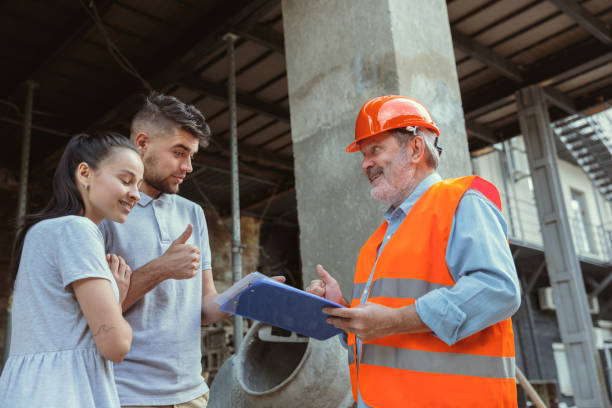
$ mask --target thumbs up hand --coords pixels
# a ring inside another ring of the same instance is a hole
[[[188,224],[188,225],[184,232],[177,238],[175,240],[172,245],[179,245],[186,244],[187,240],[189,239],[193,232],[193,228],[192,224]]]
[[[340,287],[338,283],[321,265],[317,265],[316,268],[317,273],[321,279],[311,281],[305,291],[318,296],[323,297],[336,303],[343,305],[348,306],[347,302],[343,299]]]
[[[192,234],[193,230],[193,226],[189,224],[183,233],[176,239],[159,259],[160,265],[166,272],[166,277],[170,279],[189,279],[196,276],[200,269],[200,249],[195,245],[185,244]]]

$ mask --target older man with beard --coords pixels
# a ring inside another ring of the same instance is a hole
[[[436,171],[442,149],[438,145],[439,131],[426,108],[414,99],[393,95],[375,98],[365,103],[357,118],[354,142],[347,147],[347,152],[361,151],[362,155],[362,170],[370,182],[372,198],[390,204],[382,224],[362,247],[357,261],[352,298],[349,303],[344,299],[336,280],[319,265],[317,271],[321,279],[310,282],[307,291],[351,307],[324,309],[330,323],[346,332],[353,397],[360,407],[511,407],[517,405],[514,366],[514,344],[511,317],[520,306],[520,289],[512,256],[507,243],[507,226],[502,216],[499,193],[492,184],[476,176],[442,180]]]

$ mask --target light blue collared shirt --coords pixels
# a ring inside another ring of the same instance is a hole
[[[469,189],[462,197],[456,210],[450,233],[445,259],[450,272],[456,283],[453,287],[445,287],[433,290],[416,300],[415,307],[420,318],[438,338],[450,345],[511,316],[517,311],[520,305],[520,287],[512,255],[507,242],[507,225],[501,213],[496,206],[475,189]],[[390,207],[384,216],[388,223],[384,239],[378,251],[378,255],[399,227],[414,204],[432,185],[442,180],[438,173],[434,172],[423,180],[406,200],[398,208]],[[375,263],[360,302],[366,303],[376,264]],[[358,407],[367,407],[358,393]],[[358,356],[361,354],[361,341],[357,339]]]
[[[114,365],[114,373],[121,406],[149,406],[172,405],[195,399],[208,392],[208,387],[201,375],[201,340],[200,335],[202,311],[202,272],[190,279],[168,279],[161,282],[148,292],[125,313],[125,318],[134,330],[131,349],[123,361]],[[185,230],[188,224],[193,224],[193,232],[186,243],[199,247],[201,254],[201,271],[211,269],[211,256],[206,219],[200,206],[176,194],[162,194],[155,199],[141,192],[139,201],[122,225],[106,219],[99,226],[105,240],[106,253],[113,253],[123,257],[133,271],[154,259],[160,257]]]

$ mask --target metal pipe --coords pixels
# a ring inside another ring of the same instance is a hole
[[[240,231],[239,179],[238,162],[237,108],[236,107],[236,91],[235,78],[236,74],[235,57],[235,51],[234,47],[237,36],[231,33],[227,33],[223,38],[227,44],[228,72],[228,95],[229,117],[231,169],[232,192],[232,280],[234,283],[241,279],[242,272],[241,251],[242,249]],[[243,326],[242,317],[236,315],[234,318],[234,344],[235,354],[239,350],[242,342]]]
[[[49,134],[69,138],[73,136],[72,134],[60,131],[47,127],[34,124],[31,124],[31,129],[35,130]],[[0,122],[2,122],[20,126],[23,126],[23,122],[18,120],[1,115],[0,118]]]
[[[31,138],[33,98],[34,90],[37,85],[34,81],[26,81],[27,91],[24,113],[23,135],[22,144],[20,178],[18,198],[17,213],[18,220],[16,225],[20,226],[22,221],[21,219],[26,213],[29,164]]]
[[[511,149],[510,145],[508,141],[504,141],[502,144],[503,148],[506,158],[507,168],[510,176],[512,195],[512,199],[515,205],[520,236],[523,242],[527,240],[524,232],[523,225],[520,214],[521,212],[518,206],[517,195],[514,176],[515,171],[514,170],[511,153]]]
[[[34,91],[37,86],[36,82],[29,80],[26,82],[27,90],[24,113],[23,132],[21,158],[21,162],[17,211],[17,224],[18,228],[21,226],[23,217],[25,216],[27,203],[27,193],[31,139],[33,103]],[[10,294],[7,308],[7,324],[5,334],[2,362],[3,367],[9,355],[11,332],[11,322],[12,294]]]
[[[518,232],[515,224],[517,222],[514,215],[514,211],[511,204],[511,197],[510,193],[508,189],[508,178],[512,177],[508,169],[508,165],[506,162],[506,158],[504,155],[505,147],[501,150],[495,149],[498,155],[502,179],[504,193],[506,198],[507,210],[509,215],[510,223],[511,234],[508,235],[513,238],[517,237]]]

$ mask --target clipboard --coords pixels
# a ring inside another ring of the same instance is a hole
[[[343,332],[343,331],[326,322],[328,316],[321,311],[325,307],[345,307],[336,303],[276,281],[256,272],[256,276],[249,274],[222,295],[220,301],[220,309],[225,312],[249,318],[320,340],[324,340]]]

